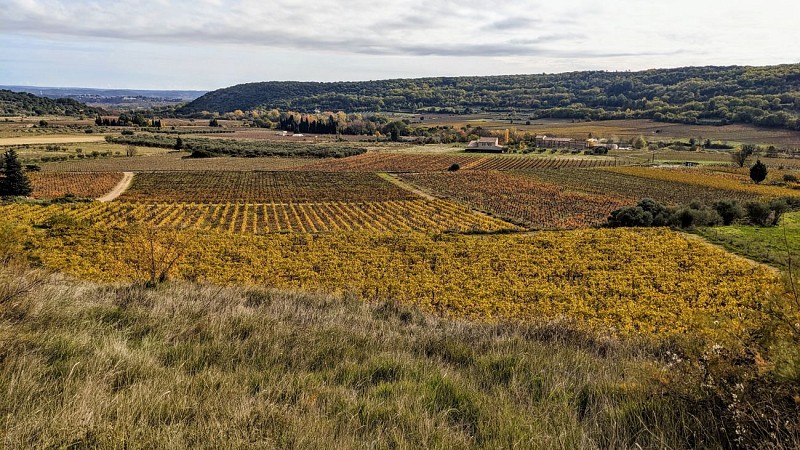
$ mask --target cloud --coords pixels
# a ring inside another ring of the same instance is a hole
[[[327,0],[301,5],[285,0],[272,1],[268,7],[256,0],[221,1],[217,0],[201,0],[190,4],[162,1],[145,3],[121,0],[111,4],[85,0],[10,0],[10,4],[0,12],[0,30],[11,33],[123,40],[164,44],[176,43],[221,44],[242,44],[282,49],[317,50],[370,55],[403,56],[536,56],[544,53],[557,56],[560,49],[545,44],[567,41],[584,35],[562,30],[573,26],[565,23],[574,18],[554,14],[533,1],[516,2],[512,5],[501,2],[487,10],[485,2],[471,0],[430,2],[419,0],[407,2],[378,2],[362,0],[343,1]],[[562,31],[548,29],[542,20],[533,17],[537,12],[553,21]],[[519,9],[527,10],[531,14],[519,15]]]

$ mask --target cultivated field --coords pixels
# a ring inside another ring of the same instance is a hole
[[[42,171],[53,172],[82,171],[87,172],[142,172],[165,171],[254,171],[261,170],[268,171],[298,168],[314,163],[319,163],[319,159],[264,157],[266,158],[245,158],[223,157],[194,159],[185,157],[189,155],[184,152],[172,152],[153,156],[122,157],[76,160],[46,163],[42,164]]]
[[[185,203],[222,203],[229,202],[252,203],[357,202],[408,200],[418,198],[412,193],[393,184],[373,173],[280,172],[189,172],[177,173],[161,172],[157,173],[144,173],[136,175],[130,188],[120,197],[119,201],[154,203],[172,202]]]
[[[800,197],[800,191],[784,187],[765,184],[756,184],[746,175],[738,173],[724,173],[717,171],[704,170],[699,168],[670,168],[621,167],[608,169],[613,172],[636,177],[668,182],[674,182],[686,185],[717,189],[739,194],[763,198],[786,197]]]
[[[123,174],[119,172],[105,172],[103,173],[33,173],[29,175],[33,190],[32,197],[39,199],[50,199],[64,196],[69,194],[84,198],[98,198],[112,190],[122,179]]]
[[[513,174],[491,171],[487,172],[468,171],[452,173],[405,174],[402,178],[436,195],[440,195],[466,204],[473,208],[485,211],[502,218],[536,229],[581,228],[602,224],[613,210],[632,204],[629,199],[604,195],[590,194],[565,190],[562,185],[540,182],[528,177]]]
[[[664,179],[648,176],[650,168],[638,168],[636,173],[620,173],[616,170],[612,171],[607,169],[594,170],[576,169],[528,171],[517,173],[540,181],[560,185],[575,191],[594,194],[607,195],[629,199],[629,204],[635,204],[639,199],[650,198],[662,203],[675,206],[687,204],[695,200],[708,203],[723,199],[734,199],[742,201],[755,200],[763,196],[759,191],[746,188],[728,189],[732,183],[725,183],[723,187],[714,187],[706,185],[685,183],[685,177],[678,175]],[[776,191],[769,189],[770,193],[794,195],[798,192],[787,189]]]
[[[347,231],[380,232],[471,232],[480,233],[515,230],[514,226],[506,222],[473,212],[461,206],[441,200],[399,200],[391,201],[349,203],[337,202],[258,204],[241,203],[207,204],[182,203],[164,204],[116,202],[107,203],[52,205],[47,206],[27,205],[0,206],[0,210],[8,220],[33,225],[51,223],[84,227],[93,225],[120,228],[135,222],[157,227],[220,230],[244,234],[285,233],[325,233]]]

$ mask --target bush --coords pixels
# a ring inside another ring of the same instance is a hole
[[[712,207],[713,207],[722,219],[722,223],[725,225],[729,225],[745,216],[745,209],[735,200],[721,200],[714,203]]]
[[[744,206],[747,212],[747,216],[750,223],[756,225],[765,226],[768,224],[771,211],[768,205],[761,202],[753,201],[748,203]]]
[[[789,183],[797,183],[798,181],[798,177],[792,174],[785,174],[783,177],[783,181]]]
[[[460,169],[460,165],[457,163],[453,163],[448,169],[448,171],[454,172],[459,170]]]
[[[671,219],[672,224],[681,228],[692,228],[706,226],[715,226],[723,223],[723,219],[716,210],[696,203],[692,203],[677,210],[672,214]]]

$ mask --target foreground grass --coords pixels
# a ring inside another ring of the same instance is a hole
[[[787,269],[790,255],[794,259],[792,263],[794,268],[800,267],[800,261],[798,257],[800,253],[800,212],[784,214],[780,225],[776,227],[762,227],[747,225],[736,225],[701,229],[697,232],[711,242],[720,245],[733,252],[764,263],[783,269]]]
[[[137,287],[80,283],[50,277],[28,295],[0,305],[0,439],[6,448],[413,448],[641,448],[727,447],[733,439],[712,411],[714,406],[694,384],[677,395],[671,387],[680,376],[675,358],[637,344],[593,337],[560,322],[535,325],[490,325],[440,319],[391,303],[369,304],[344,296],[310,295],[275,290],[224,288],[177,283],[151,290]],[[6,278],[6,289],[16,281]]]

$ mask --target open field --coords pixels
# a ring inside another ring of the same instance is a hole
[[[631,201],[625,198],[565,191],[562,185],[539,182],[527,177],[507,173],[495,172],[460,171],[455,173],[432,173],[403,175],[403,179],[415,184],[430,192],[464,203],[473,208],[488,212],[498,217],[536,229],[580,228],[603,224],[613,210],[629,205]]]
[[[699,336],[734,336],[752,326],[769,292],[780,292],[779,279],[773,272],[727,255],[724,251],[664,229],[616,229],[543,232],[527,235],[481,236],[371,233],[367,232],[313,235],[295,234],[240,234],[202,229],[165,232],[156,245],[178,244],[182,256],[171,272],[173,277],[226,284],[254,284],[330,292],[350,292],[365,300],[391,299],[439,314],[481,320],[533,320],[568,316],[589,327],[611,328],[621,334],[693,334]],[[102,220],[93,225],[39,231],[33,229],[28,238],[33,256],[47,267],[81,277],[117,281],[141,276],[130,261],[145,257],[141,252],[148,242],[139,240],[138,233],[120,233],[112,220]],[[3,216],[23,215],[22,223],[57,212],[55,208],[28,209],[3,207]],[[125,207],[119,203],[83,211]]]
[[[105,135],[84,135],[52,135],[37,137],[26,137],[0,138],[0,146],[19,145],[61,144],[72,143],[105,142]]]
[[[48,172],[80,171],[85,172],[143,172],[166,171],[256,171],[260,170],[269,171],[299,168],[314,163],[320,163],[319,159],[269,157],[253,158],[218,157],[214,158],[186,158],[187,152],[172,152],[149,156],[123,157],[62,161],[42,164],[42,170]]]
[[[720,199],[754,200],[760,197],[758,193],[739,190],[729,190],[683,183],[676,180],[668,181],[613,172],[605,169],[563,169],[561,170],[543,170],[522,172],[518,174],[543,182],[561,185],[568,189],[591,194],[606,195],[630,199],[631,205],[644,198],[650,198],[664,204],[675,206],[686,204],[694,200],[710,203]]]
[[[33,189],[32,197],[39,199],[51,199],[71,194],[77,197],[88,198],[98,198],[112,190],[122,180],[122,173],[116,172],[106,172],[104,173],[32,173],[28,175]]]
[[[373,173],[280,172],[186,172],[178,173],[160,172],[156,173],[144,173],[136,175],[132,185],[118,200],[128,202],[157,203],[179,202],[188,203],[223,203],[230,202],[253,203],[356,202],[406,200],[416,199],[415,195],[387,181]]]
[[[599,338],[575,329],[566,321],[531,325],[489,324],[444,320],[392,302],[364,303],[347,296],[303,293],[260,288],[223,288],[176,282],[158,289],[84,283],[53,277],[0,316],[22,318],[4,323],[0,351],[0,425],[7,448],[113,448],[132,443],[143,448],[363,448],[365,441],[382,448],[504,448],[518,446],[533,448],[719,448],[729,441],[720,424],[714,400],[681,387],[698,385],[704,380],[634,343]]]
[[[448,170],[453,164],[458,164],[461,169],[492,170],[539,169],[550,168],[615,166],[616,162],[613,158],[564,156],[552,156],[526,155],[522,156],[496,155],[489,156],[477,154],[457,153],[396,153],[371,151],[364,154],[352,157],[337,159],[330,159],[319,163],[306,166],[300,170],[371,172],[375,171],[397,173],[420,172],[440,172]]]
[[[705,228],[698,230],[699,234],[711,242],[718,244],[735,253],[784,269],[788,269],[790,258],[795,271],[800,265],[800,212],[786,213],[778,227],[761,227],[746,225],[736,225],[721,227]]]
[[[635,167],[618,167],[606,169],[613,172],[637,177],[669,182],[675,182],[688,185],[717,189],[756,196],[762,198],[789,197],[800,197],[800,190],[779,186],[764,184],[756,184],[746,175],[739,173],[727,173],[699,168],[657,168]]]
[[[575,122],[565,119],[547,119],[533,120],[529,126],[524,121],[516,120],[512,123],[499,117],[489,116],[425,115],[425,121],[415,126],[450,125],[459,128],[469,125],[474,128],[479,126],[484,128],[498,131],[508,129],[553,136],[586,139],[590,133],[597,138],[618,138],[622,140],[630,140],[642,134],[648,141],[666,141],[680,139],[685,140],[692,137],[701,140],[709,139],[716,141],[737,144],[747,143],[759,145],[774,145],[779,148],[792,149],[800,149],[800,132],[788,130],[763,128],[742,124],[734,124],[722,126],[702,125],[692,125],[651,121],[646,119]]]
[[[205,230],[220,230],[244,234],[287,233],[324,233],[353,231],[372,232],[475,232],[480,233],[516,230],[515,226],[503,221],[470,211],[462,206],[441,200],[399,200],[391,201],[348,203],[337,202],[257,204],[232,203],[216,204],[175,203],[165,204],[112,202],[108,203],[40,205],[0,205],[0,210],[8,220],[39,226],[53,221],[57,229],[62,222],[83,226],[123,227],[135,221],[155,227],[172,227]]]

